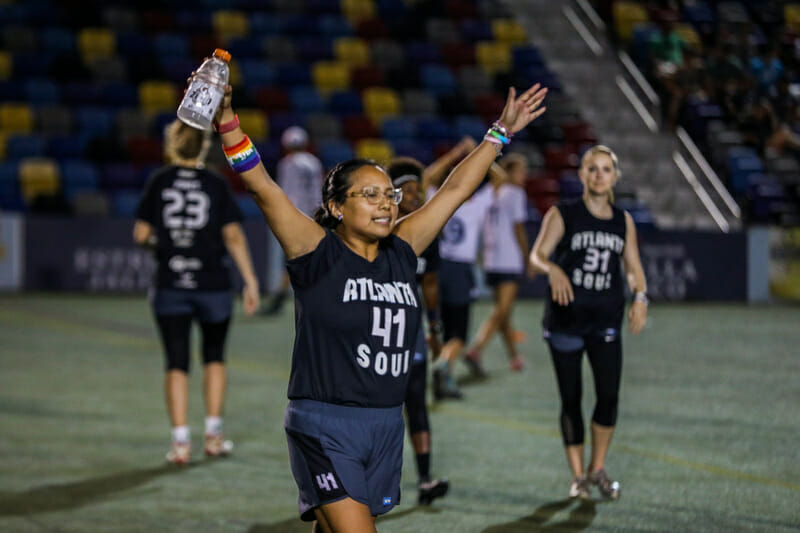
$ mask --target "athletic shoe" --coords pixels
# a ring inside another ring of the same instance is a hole
[[[580,476],[573,479],[570,486],[569,493],[569,498],[575,498],[588,499],[590,496],[590,485],[588,480],[584,476]]]
[[[525,363],[521,356],[514,356],[510,361],[510,367],[511,371],[515,372],[519,372],[523,371],[525,367]]]
[[[470,352],[465,355],[464,360],[468,367],[472,376],[477,377],[483,378],[488,376],[488,374],[484,368],[481,362],[480,356],[474,352]]]
[[[619,482],[610,479],[604,469],[595,472],[591,472],[588,476],[587,480],[599,489],[600,493],[606,498],[612,499],[616,500],[619,496],[621,488]]]
[[[434,397],[437,401],[445,399],[459,399],[463,398],[463,394],[461,393],[452,377],[448,375],[443,368],[438,367],[433,369],[433,389]]]
[[[222,434],[205,434],[205,455],[208,457],[224,457],[230,455],[233,448],[233,443],[229,440],[225,440]]]
[[[426,482],[420,482],[418,486],[419,490],[418,501],[418,505],[429,505],[437,498],[445,496],[449,488],[449,482],[445,479],[436,479]]]
[[[173,441],[169,450],[166,455],[167,462],[177,465],[182,465],[186,464],[190,461],[191,453],[191,446],[190,442],[183,442]]]

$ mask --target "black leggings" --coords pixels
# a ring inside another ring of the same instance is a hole
[[[412,364],[410,374],[407,390],[405,405],[409,430],[410,434],[430,431],[426,401],[427,363],[427,359],[422,363]]]
[[[191,327],[193,316],[188,315],[157,315],[156,318],[166,358],[166,370],[181,370],[188,373],[190,360],[190,339]],[[224,347],[230,320],[230,318],[220,322],[200,322],[202,337],[202,355],[204,364],[215,362],[224,362]]]
[[[622,363],[621,337],[617,335],[615,339],[608,342],[601,335],[588,335],[583,337],[585,349],[592,369],[597,400],[591,421],[603,426],[614,426],[616,422]],[[581,406],[582,392],[582,356],[584,349],[572,351],[559,351],[548,342],[556,374],[561,401],[561,414],[560,418],[563,443],[568,446],[584,444],[584,425]]]

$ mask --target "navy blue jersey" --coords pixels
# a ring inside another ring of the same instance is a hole
[[[243,217],[226,180],[220,175],[207,170],[169,166],[155,172],[149,179],[137,209],[136,218],[149,223],[154,227],[157,237],[156,256],[158,264],[156,275],[156,287],[161,288],[192,290],[227,290],[232,287],[228,266],[229,260],[221,229],[228,223],[240,221]]]
[[[326,230],[326,235],[313,252],[286,262],[295,295],[295,311],[296,333],[288,392],[289,399],[309,399],[337,404],[368,407],[386,407],[397,406],[403,403],[420,320],[420,310],[415,277],[417,258],[411,246],[393,234],[380,241],[378,256],[372,263],[350,250],[335,233]]]
[[[417,274],[417,281],[421,280],[424,274],[438,271],[441,261],[439,250],[439,237],[437,236],[434,240],[423,252],[418,258],[416,274]]]
[[[582,199],[558,203],[559,211],[564,221],[565,231],[554,252],[552,261],[562,268],[572,284],[575,300],[565,307],[552,301],[552,291],[548,285],[543,327],[550,331],[582,335],[608,328],[620,328],[624,312],[624,278],[621,260],[625,242],[626,230],[625,214],[623,210],[612,206],[613,217],[607,220],[596,218],[589,212]]]

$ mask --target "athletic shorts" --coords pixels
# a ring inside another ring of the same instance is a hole
[[[459,305],[469,304],[473,300],[472,293],[475,283],[472,264],[451,261],[442,259],[438,275],[440,290],[440,300],[442,304]]]
[[[368,506],[373,517],[386,513],[400,502],[400,484],[405,426],[401,406],[386,408],[371,408],[344,406],[311,400],[291,400],[285,412],[284,426],[287,436],[291,468],[299,490],[298,505],[302,521],[311,521],[315,519],[313,510],[321,505],[338,501],[348,497]]]
[[[443,340],[446,342],[452,339],[459,339],[466,342],[469,327],[470,311],[470,303],[457,305],[441,303],[441,317],[443,328]]]
[[[522,280],[522,274],[518,273],[490,272],[486,272],[486,284],[492,287],[496,287],[503,283],[510,282],[520,283]]]
[[[233,295],[231,291],[189,291],[169,289],[157,289],[151,296],[151,304],[155,315],[191,315],[202,322],[218,323],[230,318],[232,311],[232,305]]]

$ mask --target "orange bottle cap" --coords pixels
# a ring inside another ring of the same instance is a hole
[[[227,62],[229,62],[231,58],[231,54],[227,51],[223,49],[217,48],[214,52],[213,54],[214,56],[222,59]]]

